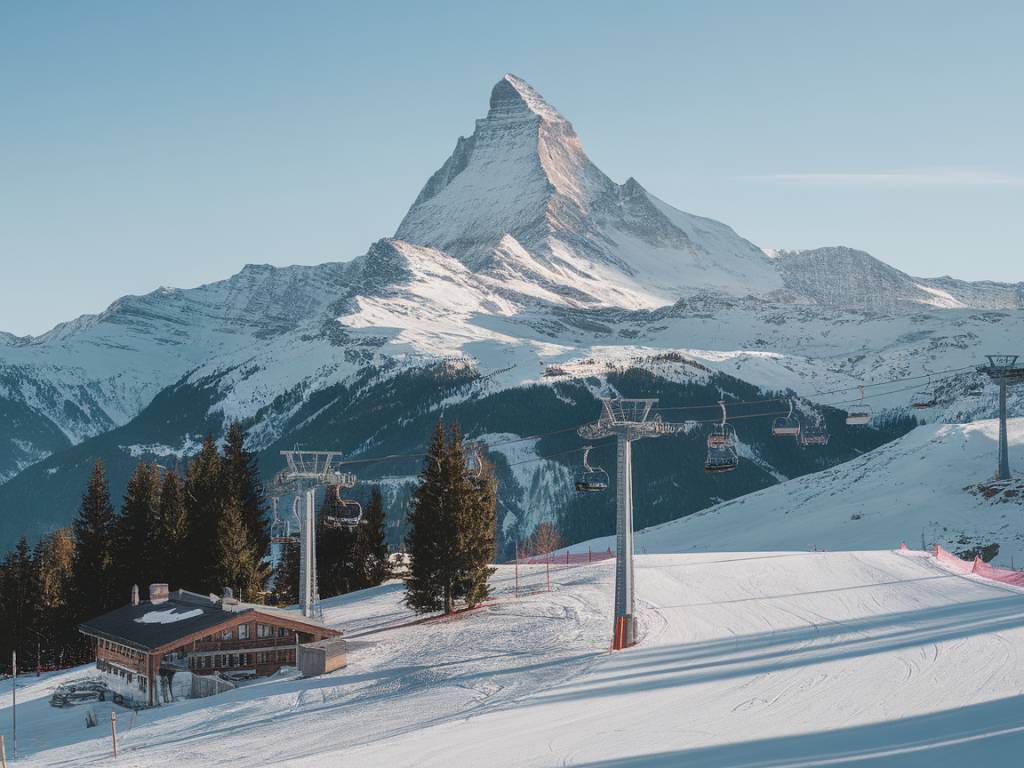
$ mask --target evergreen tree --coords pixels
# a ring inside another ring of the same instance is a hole
[[[143,462],[137,465],[128,482],[120,514],[116,526],[115,565],[118,576],[117,589],[129,595],[132,585],[138,585],[144,591],[147,585],[157,580],[154,568],[154,533],[159,515],[160,501],[159,497],[160,485],[158,472],[155,466]]]
[[[236,499],[228,502],[218,528],[216,574],[221,587],[231,587],[238,598],[250,601],[261,601],[263,586],[268,576],[267,569],[255,549],[249,535],[249,531],[244,522],[241,506]]]
[[[39,540],[35,548],[33,559],[35,564],[36,592],[40,613],[37,623],[37,630],[46,640],[43,649],[43,665],[61,667],[84,661],[87,657],[90,643],[77,632],[73,604],[70,599],[73,582],[74,542],[70,528],[61,528]]]
[[[191,582],[188,570],[190,565],[188,552],[189,540],[188,514],[185,499],[185,488],[182,479],[176,470],[168,470],[164,476],[160,491],[160,500],[156,524],[152,527],[150,549],[152,556],[155,580],[169,583],[172,588],[190,588]]]
[[[300,545],[296,542],[283,544],[280,555],[274,570],[274,585],[273,596],[276,605],[287,606],[298,603],[300,567]]]
[[[319,510],[316,541],[318,586],[321,596],[328,597],[346,593],[359,588],[359,575],[356,567],[355,552],[357,533],[353,529],[326,525],[324,521],[333,515],[341,513],[335,487],[329,487]]]
[[[122,596],[116,590],[117,581],[114,558],[115,526],[115,512],[110,501],[109,488],[102,460],[96,460],[87,489],[82,499],[78,515],[72,525],[75,555],[73,563],[73,593],[79,619],[92,618],[126,602],[129,596],[127,592]]]
[[[188,544],[186,549],[189,560],[188,576],[189,584],[184,587],[202,593],[215,592],[219,595],[221,587],[233,585],[220,583],[222,574],[219,564],[221,546],[218,541],[222,519],[225,514],[225,500],[226,496],[222,461],[212,436],[208,434],[199,453],[188,466],[185,486],[188,527]]]
[[[443,424],[439,422],[434,432],[408,518],[409,528],[406,543],[412,561],[406,585],[406,603],[419,612],[442,610],[446,613],[454,612],[456,599],[464,592],[463,558],[460,549],[463,544],[459,531],[460,520],[465,517],[471,491],[461,447],[461,436],[456,427],[446,438]]]
[[[496,551],[496,516],[497,482],[490,464],[482,459],[478,474],[474,477],[464,470],[463,475],[469,487],[463,490],[465,502],[458,506],[460,514],[458,527],[459,533],[460,580],[458,594],[469,607],[474,607],[490,595],[489,578],[496,571],[492,566]]]
[[[357,531],[353,560],[356,573],[357,588],[365,588],[379,585],[392,576],[385,530],[386,520],[381,491],[377,485],[371,489],[369,502],[365,511],[363,520]]]
[[[238,422],[232,422],[229,426],[223,450],[224,458],[224,479],[227,498],[237,500],[240,506],[242,518],[252,543],[262,558],[269,554],[270,536],[265,492],[259,473],[255,454],[245,449],[246,436]]]
[[[444,560],[454,540],[453,522],[444,510],[445,474],[442,462],[445,451],[445,436],[443,424],[438,422],[433,433],[407,519],[408,532],[405,540],[407,552],[411,559],[409,571],[406,581],[406,604],[418,612],[429,612],[448,607],[445,601]]]
[[[7,656],[9,660],[11,650],[16,650],[27,669],[29,660],[38,662],[36,657],[38,646],[36,642],[37,620],[39,616],[36,588],[37,579],[31,549],[26,538],[22,536],[14,550],[6,556],[2,564],[3,580],[0,591],[0,608]]]

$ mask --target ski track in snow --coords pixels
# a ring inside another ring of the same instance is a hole
[[[284,675],[204,700],[180,702],[132,716],[122,709],[119,765],[132,767],[250,765],[323,766],[690,766],[949,765],[977,757],[1012,764],[1024,743],[1024,673],[1018,653],[1024,639],[1024,591],[948,572],[918,552],[865,551],[667,554],[637,557],[641,645],[613,656],[608,651],[613,563],[555,570],[555,590],[512,600],[512,568],[501,565],[495,579],[497,602],[457,620],[412,625],[398,583],[327,601],[326,621],[344,628],[351,639],[349,668],[304,681]],[[81,670],[26,681],[19,693],[19,766],[110,765],[108,731],[83,727],[84,706],[57,711],[45,702],[56,683],[83,674]],[[544,575],[536,569],[522,580],[535,586]],[[96,706],[102,723],[110,704]]]

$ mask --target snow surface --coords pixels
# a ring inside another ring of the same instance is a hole
[[[165,624],[174,623],[201,615],[204,612],[198,608],[186,611],[179,612],[174,608],[160,611],[150,611],[140,617],[133,620],[137,623],[152,624],[154,623]]]
[[[120,765],[133,766],[408,766],[744,766],[754,768],[836,765],[937,766],[980,760],[1012,766],[1024,747],[1024,594],[1010,587],[950,573],[919,553],[866,552],[651,555],[636,558],[641,645],[622,653],[608,654],[613,562],[555,570],[553,591],[512,599],[512,567],[502,566],[495,578],[499,601],[455,621],[411,624],[397,583],[328,601],[327,621],[348,631],[351,665],[327,676],[303,680],[286,674],[207,699],[180,702],[134,715],[119,709]],[[31,766],[111,765],[108,730],[84,728],[84,706],[58,710],[45,703],[55,685],[90,673],[85,668],[38,680],[22,678],[19,693],[19,765]],[[9,697],[2,697],[0,723],[9,717]],[[102,725],[112,705],[94,705]],[[523,578],[542,585],[542,568]]]

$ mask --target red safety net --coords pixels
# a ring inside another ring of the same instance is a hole
[[[1016,586],[1024,587],[1024,572],[1018,571],[1012,569],[994,566],[984,562],[981,558],[976,556],[973,562],[964,560],[945,550],[940,545],[934,545],[933,554],[937,561],[950,568],[964,574],[968,573],[988,579]]]
[[[609,547],[606,551],[592,551],[573,553],[568,552],[537,555],[520,558],[520,563],[562,565],[579,565],[606,560],[616,557]]]
[[[933,555],[938,562],[951,569],[965,574],[973,572],[973,562],[966,561],[947,551],[938,545],[934,545],[933,550]]]

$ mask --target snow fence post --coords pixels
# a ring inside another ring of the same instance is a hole
[[[113,756],[116,760],[117,754],[117,742],[116,725],[117,717],[116,712],[112,708],[111,713],[111,727],[113,750]]]
[[[3,768],[7,768],[5,737],[3,734],[0,734],[0,765]]]
[[[519,547],[518,540],[515,544],[515,597],[518,598],[519,594]]]

